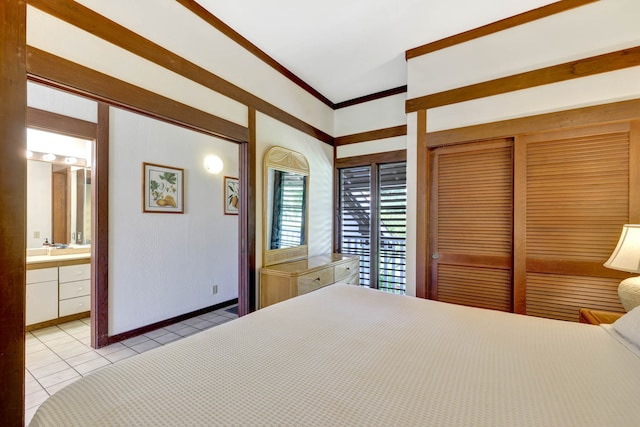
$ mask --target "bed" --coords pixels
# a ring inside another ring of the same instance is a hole
[[[480,426],[633,426],[640,424],[640,350],[620,332],[640,333],[640,315],[631,325],[631,312],[621,318],[620,328],[572,323],[453,305],[381,292],[360,287],[336,284],[286,301],[102,369],[61,389],[40,406],[30,426],[137,426],[283,425]]]

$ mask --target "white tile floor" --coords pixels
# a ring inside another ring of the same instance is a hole
[[[96,350],[90,347],[90,319],[88,318],[26,333],[25,405],[25,424],[28,425],[38,406],[56,391],[95,370],[124,359],[226,322],[238,316],[225,310],[231,307],[221,309],[152,331]]]

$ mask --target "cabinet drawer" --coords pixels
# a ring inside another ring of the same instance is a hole
[[[90,311],[90,297],[87,296],[78,297],[59,301],[59,315],[60,317],[74,314],[83,312]]]
[[[354,258],[354,260],[335,266],[335,280],[336,282],[340,281],[344,281],[344,279],[349,278],[357,272],[358,268],[358,260]]]
[[[54,319],[58,317],[58,283],[56,279],[55,281],[42,282],[26,285],[26,325],[29,325]]]
[[[30,284],[35,283],[51,281],[58,281],[58,267],[52,267],[51,268],[47,268],[31,270],[26,270],[26,284]]]
[[[81,281],[69,282],[60,284],[59,295],[59,299],[62,300],[73,298],[81,296],[85,296],[90,294],[90,280],[83,280]]]
[[[325,286],[334,282],[334,268],[326,268],[321,270],[311,273],[299,276],[297,284],[298,290],[298,295],[301,295],[307,293]]]
[[[90,278],[91,264],[82,264],[78,265],[66,266],[59,267],[59,282],[64,283],[72,281],[85,280],[89,280]]]

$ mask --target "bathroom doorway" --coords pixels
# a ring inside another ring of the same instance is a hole
[[[92,154],[94,142],[89,134],[83,137],[68,136],[64,125],[57,129],[40,129],[29,126],[27,130],[27,196],[26,317],[26,329],[29,331],[89,317],[92,305],[91,298],[92,174]]]

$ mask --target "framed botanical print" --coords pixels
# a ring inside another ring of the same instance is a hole
[[[143,163],[143,212],[164,213],[176,213],[180,214],[184,213],[184,169],[167,166],[148,163]]]
[[[224,215],[238,215],[239,211],[239,182],[238,178],[224,176]]]

